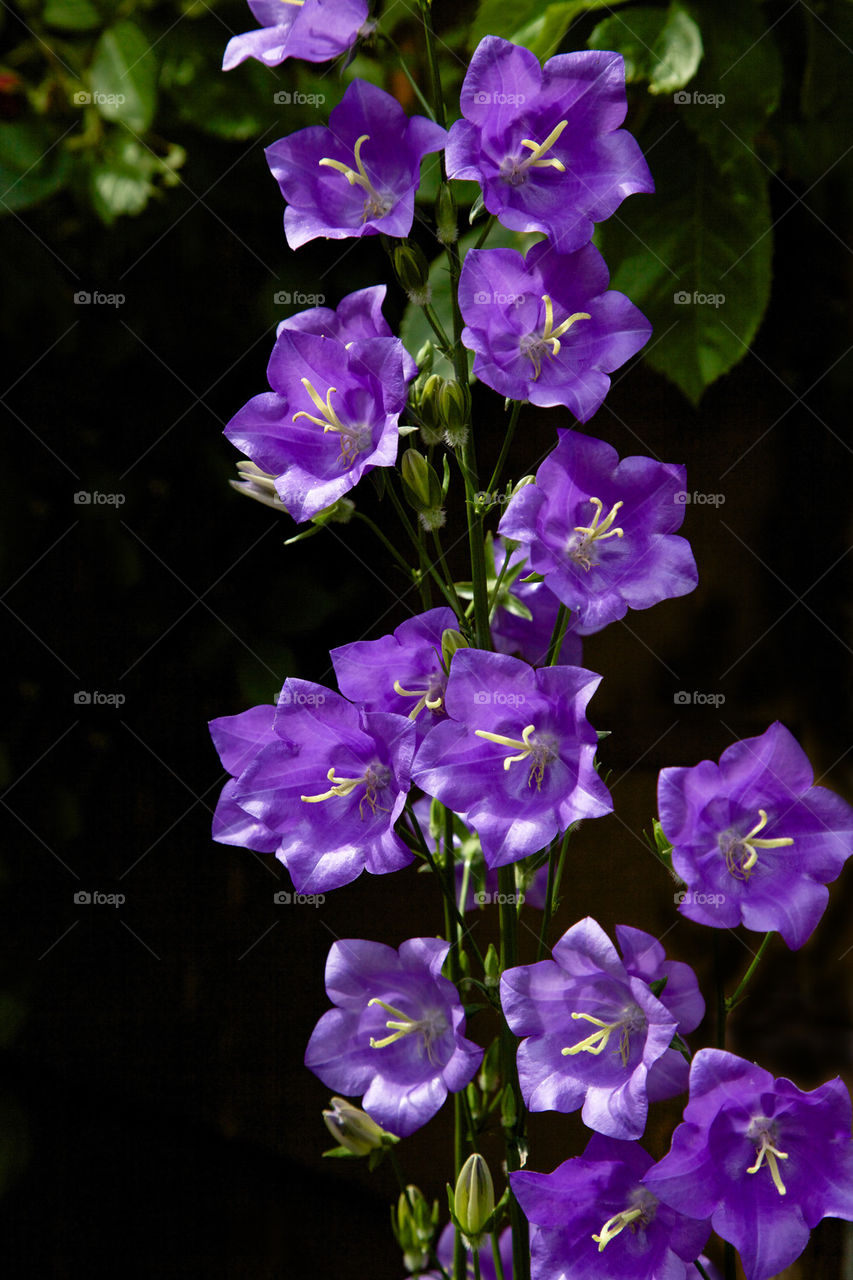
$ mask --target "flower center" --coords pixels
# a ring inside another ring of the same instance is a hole
[[[414,721],[424,707],[435,713],[441,713],[443,709],[443,701],[447,677],[443,671],[431,672],[426,682],[426,689],[410,690],[403,688],[399,681],[395,679],[393,687],[397,694],[404,697],[413,697],[419,700],[409,714],[409,718]]]
[[[620,1055],[623,1067],[627,1065],[630,1052],[630,1035],[647,1027],[646,1019],[638,1005],[632,1003],[624,1010],[621,1018],[609,1023],[590,1014],[578,1012],[572,1012],[572,1020],[586,1020],[599,1029],[574,1046],[563,1048],[561,1052],[563,1056],[573,1056],[581,1052],[588,1052],[596,1056],[600,1055],[606,1047],[612,1034],[619,1030],[619,1045],[615,1051]]]
[[[766,839],[756,838],[767,823],[768,816],[765,810],[759,809],[759,820],[747,834],[742,836],[732,831],[723,832],[717,839],[725,858],[727,869],[734,877],[744,881],[748,880],[758,860],[758,850],[785,847],[793,844],[793,837],[783,837]]]
[[[592,1238],[598,1245],[598,1251],[602,1252],[608,1243],[630,1225],[633,1233],[639,1225],[645,1227],[654,1219],[658,1203],[657,1197],[645,1188],[636,1188],[631,1197],[632,1205],[609,1219],[602,1227],[598,1235],[593,1234]]]
[[[368,766],[362,776],[353,778],[336,778],[334,765],[328,770],[327,779],[333,784],[330,789],[320,794],[299,796],[303,802],[316,803],[336,797],[346,797],[362,785],[366,791],[359,804],[359,816],[364,821],[363,806],[367,803],[373,816],[381,806],[377,805],[377,793],[385,788],[390,780],[390,770],[381,764],[373,763]]]
[[[589,313],[579,312],[572,314],[555,328],[553,322],[554,321],[552,297],[546,294],[541,296],[545,307],[545,323],[542,333],[530,333],[521,339],[520,345],[521,353],[531,360],[534,366],[534,381],[538,379],[541,372],[541,366],[543,358],[553,358],[558,354],[561,348],[560,338],[579,320],[592,318]]]
[[[483,730],[475,730],[475,735],[497,744],[511,748],[519,753],[505,757],[503,767],[507,772],[513,763],[530,759],[531,764],[528,779],[528,786],[532,786],[535,778],[537,791],[541,789],[546,766],[558,756],[556,740],[549,734],[542,738],[534,738],[535,727],[532,723],[524,728],[521,740]]]
[[[331,386],[324,401],[308,378],[302,378],[301,382],[319,413],[319,417],[304,411],[299,411],[293,415],[293,421],[303,416],[311,422],[323,427],[324,434],[331,431],[340,434],[340,463],[344,466],[351,466],[357,455],[369,448],[372,441],[371,429],[364,424],[343,424],[331,403],[331,395],[337,393],[337,389]]]
[[[574,534],[582,535],[578,538],[572,537],[569,542],[568,555],[587,572],[597,560],[597,551],[594,544],[614,536],[621,539],[624,535],[624,530],[620,527],[612,527],[618,512],[624,503],[620,501],[615,502],[602,522],[603,501],[596,497],[590,497],[589,502],[596,508],[592,523],[587,526],[575,526]]]
[[[522,185],[527,181],[528,173],[531,168],[552,168],[561,173],[565,172],[565,164],[555,157],[544,158],[546,154],[558,140],[568,124],[568,119],[563,119],[540,144],[532,139],[522,139],[520,145],[531,152],[526,156],[515,155],[506,157],[500,167],[500,176],[511,185],[516,186]]]
[[[409,1035],[417,1035],[422,1037],[424,1049],[430,1062],[434,1063],[433,1043],[447,1031],[448,1025],[443,1011],[439,1009],[428,1009],[420,1019],[415,1019],[383,1000],[373,997],[368,1002],[368,1006],[379,1006],[393,1016],[384,1024],[392,1033],[378,1040],[370,1036],[370,1048],[382,1049]]]
[[[333,159],[325,157],[320,159],[317,164],[335,169],[345,176],[350,185],[357,185],[363,188],[365,197],[362,222],[385,216],[392,206],[393,202],[388,196],[381,195],[374,187],[365,169],[361,156],[361,150],[365,142],[369,141],[369,135],[360,135],[354,146],[355,168]]]
[[[781,1152],[775,1144],[778,1140],[776,1125],[765,1117],[759,1117],[752,1121],[747,1132],[748,1138],[756,1144],[757,1159],[753,1165],[746,1170],[752,1175],[757,1172],[765,1161],[770,1171],[773,1182],[780,1195],[786,1195],[786,1189],[781,1177],[777,1161],[789,1159],[788,1153]]]

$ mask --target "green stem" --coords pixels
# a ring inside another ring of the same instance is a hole
[[[480,249],[485,242],[490,232],[495,221],[495,215],[490,215],[477,241],[473,247],[476,249]]]
[[[513,401],[510,419],[507,425],[500,453],[488,485],[487,491],[492,494],[498,484],[514,434],[523,401]]]
[[[421,308],[426,318],[443,349],[443,353],[449,358],[452,350],[452,344],[441,323],[437,315],[431,305],[422,303]]]
[[[709,1280],[709,1276],[705,1269],[699,1261],[695,1259],[694,1265],[698,1271],[703,1280]]]
[[[545,665],[553,667],[557,663],[565,636],[569,618],[569,608],[561,602],[559,606],[549,646]]]
[[[737,1280],[736,1258],[734,1246],[727,1240],[724,1244],[724,1274],[725,1280]]]
[[[547,935],[553,912],[554,890],[554,881],[557,858],[557,852],[554,843],[552,843],[548,859],[548,869],[545,905],[537,952],[537,961],[542,961],[545,952]]]
[[[392,556],[405,571],[407,576],[417,578],[418,574],[399,552],[372,519],[360,511],[356,510],[353,515],[367,525],[380,540]]]
[[[457,613],[453,598],[445,583],[433,564],[426,555],[424,548],[409,520],[404,507],[391,482],[386,484],[386,491],[389,495],[406,533],[415,548],[418,552],[421,576],[431,575],[450,607]]]
[[[773,936],[774,931],[769,931],[764,937],[759,948],[740,983],[731,997],[725,999],[725,1010],[726,1014],[730,1013],[740,1001],[741,994],[748,984]]]
[[[472,1252],[473,1256],[474,1280],[481,1280],[481,1271],[479,1259],[479,1249],[475,1248]]]
[[[458,596],[454,582],[447,565],[443,548],[438,530],[433,531],[434,543],[438,560],[445,577],[449,592],[454,602],[453,608],[459,620],[465,617],[465,607]]]
[[[516,1060],[517,1042],[505,1019],[502,1017],[500,1042],[501,1050],[502,1074],[505,1088],[510,1088],[513,1099],[514,1121],[504,1128],[508,1174],[522,1167],[522,1150],[524,1143],[526,1113],[519,1085]],[[515,884],[513,866],[499,867],[500,915],[500,949],[501,971],[514,967],[518,961],[518,914],[513,903]],[[515,1197],[510,1190],[509,1208],[513,1254],[513,1280],[530,1280],[530,1259],[527,1221]]]
[[[501,1257],[499,1237],[497,1231],[491,1232],[492,1252],[496,1276],[496,1280],[505,1280],[505,1274]]]

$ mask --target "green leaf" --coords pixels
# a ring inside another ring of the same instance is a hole
[[[157,65],[146,36],[133,22],[121,21],[102,33],[96,47],[89,77],[93,99],[103,117],[108,120],[121,122],[138,132],[144,132],[151,124],[156,107]]]
[[[72,31],[88,31],[99,28],[102,24],[102,18],[98,10],[90,0],[48,0],[43,16],[45,23],[55,28]]]
[[[0,123],[0,214],[28,207],[49,197],[62,187],[69,178],[71,169],[69,154],[47,123],[40,120],[27,120],[18,122]]]
[[[599,227],[598,239],[613,273],[611,286],[629,295],[655,327],[645,357],[649,364],[675,382],[695,405],[705,389],[742,358],[755,336],[770,294],[772,239],[766,169],[748,153],[721,172],[707,150],[697,145],[691,153],[674,131],[655,150],[657,195],[631,201],[620,215]]]
[[[763,6],[743,4],[741,0],[704,0],[691,6],[701,28],[705,54],[691,92],[679,94],[675,100],[685,124],[711,152],[719,168],[724,169],[754,151],[757,138],[767,119],[778,107],[781,92],[782,72],[780,55]]]
[[[613,9],[627,0],[560,0],[545,6],[542,15],[513,33],[513,42],[524,45],[544,61],[558,52],[559,47],[574,21],[586,13],[602,8]]]
[[[90,172],[90,194],[96,211],[106,225],[111,225],[118,216],[139,214],[144,208],[150,197],[158,192],[157,180],[162,185],[173,185],[177,180],[175,172],[183,162],[185,154],[180,147],[174,146],[163,160],[126,133],[114,131],[108,141],[103,154],[94,163]]]
[[[648,81],[651,94],[669,93],[681,88],[696,75],[703,52],[702,38],[698,26],[677,1],[667,9],[639,8],[630,10],[625,18],[618,14],[596,25],[588,43],[591,49],[619,51],[625,59],[626,81]]]

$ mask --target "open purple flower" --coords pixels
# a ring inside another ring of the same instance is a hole
[[[543,231],[560,254],[580,249],[591,240],[595,224],[611,216],[628,194],[654,191],[652,178],[636,139],[620,127],[627,110],[623,57],[614,52],[582,51],[551,57],[543,67],[529,50],[492,35],[484,37],[474,54],[461,90],[462,118],[451,127],[446,156],[448,176],[480,182],[485,206],[505,226],[521,232]]]
[[[225,786],[215,815],[213,833],[217,841],[275,853],[286,866],[298,892],[324,892],[352,881],[365,869],[375,874],[391,873],[410,863],[413,855],[392,829],[405,804],[414,749],[414,725],[402,716],[361,711],[334,692],[304,680],[287,679],[276,707],[257,707],[238,716],[219,718],[209,724],[213,741],[233,779]]]
[[[694,1030],[705,1013],[694,972],[685,963],[666,961],[662,946],[643,931],[619,925],[616,930],[623,959],[596,921],[586,917],[568,930],[552,950],[553,959],[506,970],[501,979],[501,1003],[510,1028],[523,1039],[518,1051],[518,1069],[521,1091],[530,1110],[571,1112],[582,1106],[583,1123],[596,1131],[620,1139],[637,1139],[644,1130],[649,1102],[675,1096],[687,1087],[687,1061],[671,1045],[674,1035]],[[650,985],[665,980],[664,987],[654,996]]]
[[[383,943],[357,940],[337,941],[330,948],[326,969],[326,992],[336,1007],[322,1016],[311,1037],[304,1062],[328,1087],[346,1096],[362,1096],[362,1108],[385,1130],[404,1138],[425,1124],[439,1110],[449,1092],[458,1092],[470,1082],[482,1059],[484,1051],[464,1037],[465,1016],[456,987],[440,973],[449,948],[446,942],[433,938],[414,938],[403,943],[398,952]]]
[[[491,623],[491,632],[496,651],[521,657],[533,666],[541,666],[546,660],[559,608],[560,602],[543,582],[523,582],[529,571],[526,550],[521,548],[509,553],[502,539],[487,543],[487,572],[493,567],[495,583],[509,554],[510,566],[505,572],[495,600],[495,606]],[[582,660],[582,643],[574,628],[574,616],[570,617],[558,660],[561,665],[580,665]]]
[[[290,57],[313,62],[322,62],[335,58],[353,45],[367,17],[367,0],[249,0],[249,7],[261,28],[234,37],[229,41],[223,59],[223,70],[230,70],[248,58],[253,58],[268,66],[277,66]]]
[[[402,342],[385,338],[356,339],[345,346],[338,339],[285,328],[278,334],[267,372],[272,391],[253,397],[228,423],[224,435],[265,472],[275,477],[275,489],[289,513],[297,522],[307,521],[339,499],[375,466],[393,466],[397,455],[399,417],[407,399],[407,376]]]
[[[787,729],[776,721],[762,736],[737,742],[724,751],[718,764],[707,760],[692,768],[674,767],[661,770],[658,787],[659,812],[664,832],[673,847],[673,867],[687,886],[679,906],[681,913],[702,924],[731,928],[740,923],[756,931],[778,930],[790,948],[797,949],[810,937],[825,909],[829,897],[825,884],[837,878],[853,849],[853,808],[833,792],[813,784],[813,771],[805,753]]]
[[[639,1144],[593,1135],[582,1156],[566,1161],[550,1174],[522,1171],[510,1174],[511,1187],[530,1223],[537,1227],[532,1239],[532,1280],[603,1280],[699,1280],[693,1264],[709,1235],[710,1224],[676,1211],[662,1203],[646,1183],[645,1175],[654,1162]]]
[[[601,679],[583,668],[554,666],[535,670],[518,659],[474,649],[459,649],[454,655],[444,699],[447,720],[431,730],[418,750],[412,777],[419,787],[459,814],[478,831],[487,866],[497,868],[539,851],[578,819],[597,817],[612,810],[612,801],[593,764],[598,736],[584,715],[587,704]]]
[[[764,1280],[782,1271],[802,1253],[811,1231],[824,1216],[853,1220],[853,1152],[850,1097],[840,1078],[805,1093],[785,1078],[776,1079],[767,1071],[722,1050],[702,1049],[694,1056],[690,1072],[690,1096],[681,1125],[675,1130],[670,1151],[646,1176],[646,1183],[664,1203],[691,1217],[710,1218],[714,1231],[737,1248],[748,1280]]]
[[[678,499],[685,486],[685,468],[636,455],[621,460],[610,445],[579,433],[560,430],[558,445],[539,468],[534,484],[526,485],[513,497],[499,525],[499,533],[523,544],[529,557],[529,570],[543,575],[546,586],[576,614],[575,628],[580,635],[588,635],[625,616],[628,608],[645,609],[665,599],[684,595],[696,587],[698,575],[689,542],[674,533],[683,523],[685,507]]]
[[[345,345],[359,339],[386,338],[396,344],[400,341],[394,336],[382,312],[382,306],[387,292],[385,284],[369,287],[356,291],[342,298],[336,309],[320,306],[304,310],[281,321],[277,329],[277,336],[285,329],[310,333],[326,337],[333,337]],[[410,354],[403,348],[404,375],[407,381],[417,376],[417,366]]]
[[[447,131],[423,116],[408,117],[395,97],[358,78],[349,85],[340,103],[331,112],[328,127],[310,126],[272,144],[264,153],[288,206],[283,217],[287,242],[294,249],[319,236],[336,239],[382,234],[404,238],[411,229],[421,161],[426,154],[444,149]]]
[[[374,641],[359,641],[333,649],[330,654],[341,692],[350,700],[362,704],[367,711],[383,710],[410,717],[415,724],[419,742],[434,725],[444,719],[443,699],[447,678],[442,662],[442,635],[445,630],[457,628],[457,618],[451,609],[441,606],[409,619],[396,628],[393,634]]]
[[[644,345],[653,330],[650,323],[624,294],[608,289],[609,274],[602,255],[591,243],[570,254],[558,254],[546,240],[532,246],[525,257],[513,249],[470,250],[465,257],[459,285],[459,304],[466,326],[462,333],[462,343],[476,354],[473,369],[478,378],[505,397],[547,407],[563,404],[583,423],[599,409],[610,387],[609,374],[620,367]]]

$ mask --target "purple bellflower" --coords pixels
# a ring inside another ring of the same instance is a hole
[[[310,126],[272,144],[264,153],[288,206],[283,217],[287,241],[292,250],[317,237],[340,239],[383,233],[395,237],[405,237],[411,229],[421,161],[426,154],[443,150],[447,135],[445,130],[423,116],[408,117],[395,97],[358,78],[349,85],[340,103],[330,112],[329,126]]]
[[[338,500],[375,466],[393,466],[397,455],[399,418],[407,399],[407,377],[402,342],[382,337],[353,340],[345,347],[338,339],[284,328],[276,339],[267,374],[272,391],[253,397],[228,423],[224,435],[274,481],[276,491],[289,514],[299,522],[307,521]]]
[[[776,1079],[767,1071],[722,1050],[702,1049],[695,1055],[690,1068],[690,1095],[682,1124],[675,1130],[670,1151],[646,1177],[646,1183],[664,1203],[694,1218],[710,1218],[714,1231],[737,1248],[748,1280],[764,1280],[779,1273],[802,1253],[811,1231],[824,1216],[853,1220],[853,1152],[850,1096],[838,1078],[806,1093],[784,1078]]]
[[[532,1236],[532,1280],[604,1280],[699,1280],[693,1264],[709,1235],[710,1223],[682,1214],[660,1202],[644,1178],[654,1161],[639,1145],[593,1134],[582,1156],[566,1161],[550,1174],[522,1171],[510,1174],[511,1187],[530,1223],[536,1228]]]
[[[221,843],[236,844],[277,855],[286,866],[298,892],[324,892],[350,882],[365,869],[375,874],[391,873],[412,862],[412,853],[392,829],[405,804],[415,743],[415,730],[410,720],[392,714],[363,712],[325,687],[297,679],[286,680],[276,708],[257,707],[240,715],[213,720],[210,725],[213,741],[232,780],[226,784],[214,817],[213,837]]]
[[[612,446],[574,431],[559,431],[559,444],[538,469],[534,483],[521,488],[511,501],[499,525],[499,533],[524,545],[530,570],[543,575],[546,586],[576,614],[575,627],[580,636],[591,634],[625,615],[629,607],[643,610],[667,598],[681,596],[695,589],[698,577],[689,542],[674,533],[683,522],[685,508],[680,499],[686,480],[684,467],[639,456],[620,459]]]
[[[520,232],[543,231],[560,254],[581,249],[592,237],[595,223],[610,217],[630,193],[654,191],[653,180],[635,138],[620,127],[627,110],[623,57],[613,52],[580,51],[552,57],[543,66],[529,50],[492,35],[483,38],[472,58],[461,92],[462,118],[451,127],[446,156],[448,176],[481,183],[485,206],[503,225]]]
[[[342,298],[336,309],[324,306],[310,308],[288,317],[278,325],[277,336],[285,329],[310,333],[326,337],[333,337],[345,345],[359,339],[385,338],[398,343],[382,312],[382,307],[387,291],[385,285],[375,285],[356,291]],[[408,382],[418,373],[416,362],[403,347],[404,376]]]
[[[233,37],[228,43],[223,59],[223,70],[230,70],[249,57],[269,66],[277,66],[290,57],[313,62],[322,62],[335,58],[353,45],[367,17],[367,0],[249,0],[249,7],[261,28]]]
[[[704,1014],[704,1005],[694,973],[685,963],[666,961],[662,946],[645,932],[620,925],[616,930],[623,958],[596,921],[586,917],[568,930],[552,950],[553,959],[506,970],[501,979],[501,1002],[508,1022],[515,1035],[525,1037],[517,1052],[520,1087],[529,1110],[571,1112],[582,1106],[582,1118],[588,1128],[618,1139],[637,1139],[644,1130],[649,1102],[671,1097],[687,1089],[688,1068],[684,1057],[671,1046],[674,1035],[695,1029]],[[652,984],[666,983],[653,995]]]
[[[825,885],[836,878],[853,850],[853,808],[833,792],[814,784],[812,768],[801,747],[786,728],[776,721],[762,736],[737,742],[724,751],[718,764],[707,760],[692,768],[667,768],[661,771],[658,788],[659,813],[664,832],[673,847],[673,867],[688,887],[679,906],[681,913],[702,924],[731,928],[740,923],[756,931],[778,930],[790,948],[797,949],[810,937],[825,909],[829,895]]]
[[[429,730],[444,719],[443,699],[447,678],[442,662],[442,637],[444,630],[457,628],[457,619],[452,609],[440,607],[409,619],[396,628],[393,634],[374,641],[359,641],[333,649],[330,654],[341,692],[352,701],[362,704],[367,711],[389,711],[413,719],[419,743]]]
[[[495,606],[491,623],[491,632],[496,651],[521,657],[533,666],[545,664],[560,604],[556,596],[541,582],[526,582],[522,580],[529,572],[526,550],[519,548],[509,553],[502,539],[494,541],[487,539],[486,562],[490,593],[509,555],[509,566],[505,571],[495,599]],[[574,615],[571,615],[558,659],[560,665],[582,665],[582,643],[574,628]]]
[[[454,654],[444,700],[447,720],[433,728],[419,748],[412,776],[419,787],[459,814],[477,830],[488,867],[502,866],[537,852],[578,819],[600,816],[612,810],[612,799],[593,766],[598,734],[585,717],[586,706],[601,678],[581,667],[548,667],[536,670],[516,658],[473,649],[460,649]]]
[[[591,243],[569,255],[558,255],[546,240],[532,246],[525,257],[513,249],[472,249],[466,254],[459,284],[459,304],[466,326],[461,335],[464,345],[475,353],[473,371],[480,380],[506,397],[546,407],[564,404],[583,423],[599,409],[610,387],[609,374],[620,367],[644,345],[653,330],[650,323],[624,294],[608,289],[609,274],[602,255]]]
[[[322,1016],[311,1036],[304,1063],[328,1086],[342,1095],[363,1096],[362,1107],[378,1125],[399,1137],[407,1137],[431,1119],[443,1104],[448,1092],[458,1092],[470,1082],[482,1059],[484,1051],[464,1037],[465,1016],[456,987],[440,974],[449,946],[436,938],[414,938],[403,943],[398,952],[383,943],[357,940],[337,941],[330,948],[326,969],[326,992],[336,1007]]]

